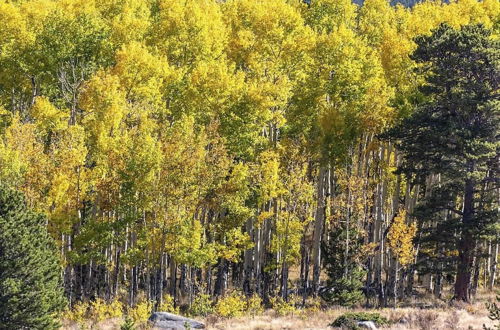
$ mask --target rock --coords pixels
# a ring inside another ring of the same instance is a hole
[[[404,324],[409,324],[409,322],[407,318],[404,317],[400,319],[399,322],[399,323]]]
[[[204,324],[198,321],[173,314],[165,312],[155,312],[150,316],[149,321],[153,324],[153,328],[160,329],[176,330],[193,329],[201,329],[206,328]]]
[[[362,328],[368,329],[377,330],[377,328],[374,322],[372,321],[359,321],[358,323],[357,321],[357,326],[361,327]]]
[[[154,323],[153,328],[154,329],[182,330],[184,330],[186,329],[185,325],[181,322],[177,321],[159,321]]]

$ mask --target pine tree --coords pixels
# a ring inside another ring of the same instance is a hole
[[[500,44],[491,37],[491,32],[480,25],[469,25],[457,30],[443,24],[430,35],[417,38],[417,48],[411,57],[418,63],[426,81],[421,89],[427,100],[420,105],[412,115],[388,133],[397,143],[397,147],[405,154],[399,170],[418,183],[425,183],[425,179],[431,175],[440,175],[440,184],[432,188],[432,196],[441,196],[428,201],[427,216],[441,212],[449,212],[455,216],[459,222],[457,273],[455,285],[455,299],[469,301],[472,269],[476,239],[486,225],[498,218],[497,212],[487,212],[480,188],[484,185],[495,181],[498,173],[493,159],[498,158],[499,143],[498,138],[500,104],[498,98],[498,90],[500,82]]]
[[[19,329],[23,328],[38,329],[58,329],[57,314],[64,306],[59,263],[53,241],[48,234],[45,226],[46,220],[43,216],[28,210],[23,195],[2,185],[0,187],[0,329]]]
[[[324,263],[328,277],[328,287],[330,290],[322,296],[327,301],[345,306],[351,306],[360,302],[363,297],[362,289],[363,283],[366,273],[362,267],[361,258],[363,251],[363,238],[356,227],[352,226],[348,227],[345,223],[340,225],[333,227],[330,233],[330,239],[322,244],[322,252],[324,256]],[[346,250],[346,240],[349,240],[350,235],[351,241],[349,245],[349,251]]]

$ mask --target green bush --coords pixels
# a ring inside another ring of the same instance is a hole
[[[175,314],[179,314],[179,308],[175,306],[174,298],[170,295],[166,294],[168,295],[164,295],[163,300],[163,301],[158,307],[158,311],[165,312],[173,313]]]
[[[135,330],[135,323],[128,315],[125,319],[123,324],[121,325],[120,330]]]
[[[140,325],[146,324],[153,310],[154,304],[152,301],[144,300],[140,301],[142,302],[137,303],[135,307],[129,309],[127,315],[127,317],[131,319],[135,324]]]
[[[246,310],[247,314],[252,315],[250,316],[255,316],[262,313],[264,309],[262,305],[262,299],[256,294],[253,295],[247,299],[247,303]]]
[[[299,302],[300,298],[297,296],[291,295],[288,300],[289,301],[285,301],[282,297],[274,297],[270,298],[270,302],[273,310],[275,311],[278,316],[285,316],[291,314],[293,314],[297,312],[296,304]]]
[[[370,321],[374,322],[376,326],[381,326],[389,324],[389,321],[378,313],[356,312],[348,312],[338,317],[331,325],[333,327],[339,327],[347,329],[351,329],[356,330],[361,328],[357,324],[357,322],[364,321]]]
[[[91,319],[97,322],[112,318],[121,318],[123,315],[123,306],[121,302],[116,299],[110,302],[107,302],[102,299],[98,298],[91,302],[90,309],[90,315]]]
[[[209,294],[199,294],[194,300],[189,310],[189,314],[193,316],[206,316],[212,313],[213,313],[213,304]]]
[[[87,318],[89,309],[90,309],[90,303],[88,302],[81,301],[74,304],[70,310],[69,308],[62,314],[62,318],[77,323],[80,328],[84,328],[86,323]]]

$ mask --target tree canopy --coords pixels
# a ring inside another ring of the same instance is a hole
[[[468,288],[457,287],[457,298],[465,299],[481,285],[493,287],[497,278],[498,230],[498,42],[500,34],[499,0],[424,1],[409,8],[391,5],[388,0],[366,0],[361,7],[348,0],[277,1],[249,0],[34,0],[16,1],[0,0],[0,182],[24,193],[26,207],[45,216],[42,227],[55,242],[66,298],[72,308],[88,301],[134,305],[153,302],[156,309],[166,304],[192,306],[196,298],[217,299],[240,287],[248,297],[258,295],[268,305],[290,295],[317,296],[322,289],[341,286],[357,292],[345,294],[348,305],[360,299],[362,290],[376,296],[378,305],[385,306],[411,293],[416,284],[441,297],[444,285],[456,280]],[[463,283],[464,270],[474,275]],[[13,203],[20,214],[32,214]]]

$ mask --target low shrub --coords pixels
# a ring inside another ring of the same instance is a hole
[[[74,322],[78,324],[80,328],[83,328],[86,322],[87,314],[90,306],[88,302],[78,302],[73,305],[72,309],[68,309],[63,315],[63,318]]]
[[[144,324],[147,322],[152,312],[154,305],[153,301],[144,300],[138,303],[137,303],[135,307],[129,309],[127,315],[135,324],[140,324],[138,325]]]
[[[220,316],[229,318],[232,317],[238,317],[244,315],[247,308],[247,303],[245,298],[243,294],[235,291],[221,298],[217,303],[215,307],[215,312]]]
[[[135,330],[135,322],[128,316],[127,316],[124,321],[124,323],[120,326],[120,330]]]
[[[257,295],[255,294],[253,295],[247,299],[246,304],[247,302],[246,311],[250,316],[255,316],[259,314],[263,313],[264,309],[262,303],[262,299]]]
[[[307,300],[306,301],[305,308],[305,312],[310,314],[319,312],[321,309],[321,302],[322,304],[321,298],[317,297],[315,298],[311,298]]]
[[[376,326],[382,326],[390,323],[389,321],[378,313],[356,312],[349,312],[343,314],[336,319],[331,325],[333,327],[339,327],[347,329],[351,329],[356,330],[361,328],[356,324],[361,321],[370,321],[374,322]]]
[[[207,316],[212,313],[213,313],[214,308],[213,307],[213,303],[210,297],[210,295],[206,294],[199,294],[194,300],[189,310],[189,314],[193,316]]]
[[[281,297],[274,297],[270,298],[270,302],[273,310],[275,311],[278,316],[285,316],[291,314],[293,314],[297,312],[296,304],[298,303],[300,297],[294,296],[293,295],[289,297],[288,301],[286,301]]]
[[[98,298],[92,302],[90,306],[90,318],[96,322],[104,321],[102,320],[113,318],[121,318],[123,315],[123,306],[121,302],[116,299],[108,303],[107,303],[102,299]]]
[[[174,299],[172,296],[168,295],[164,295],[163,300],[163,301],[159,306],[157,311],[166,312],[177,314],[179,314],[179,308],[174,306]]]

